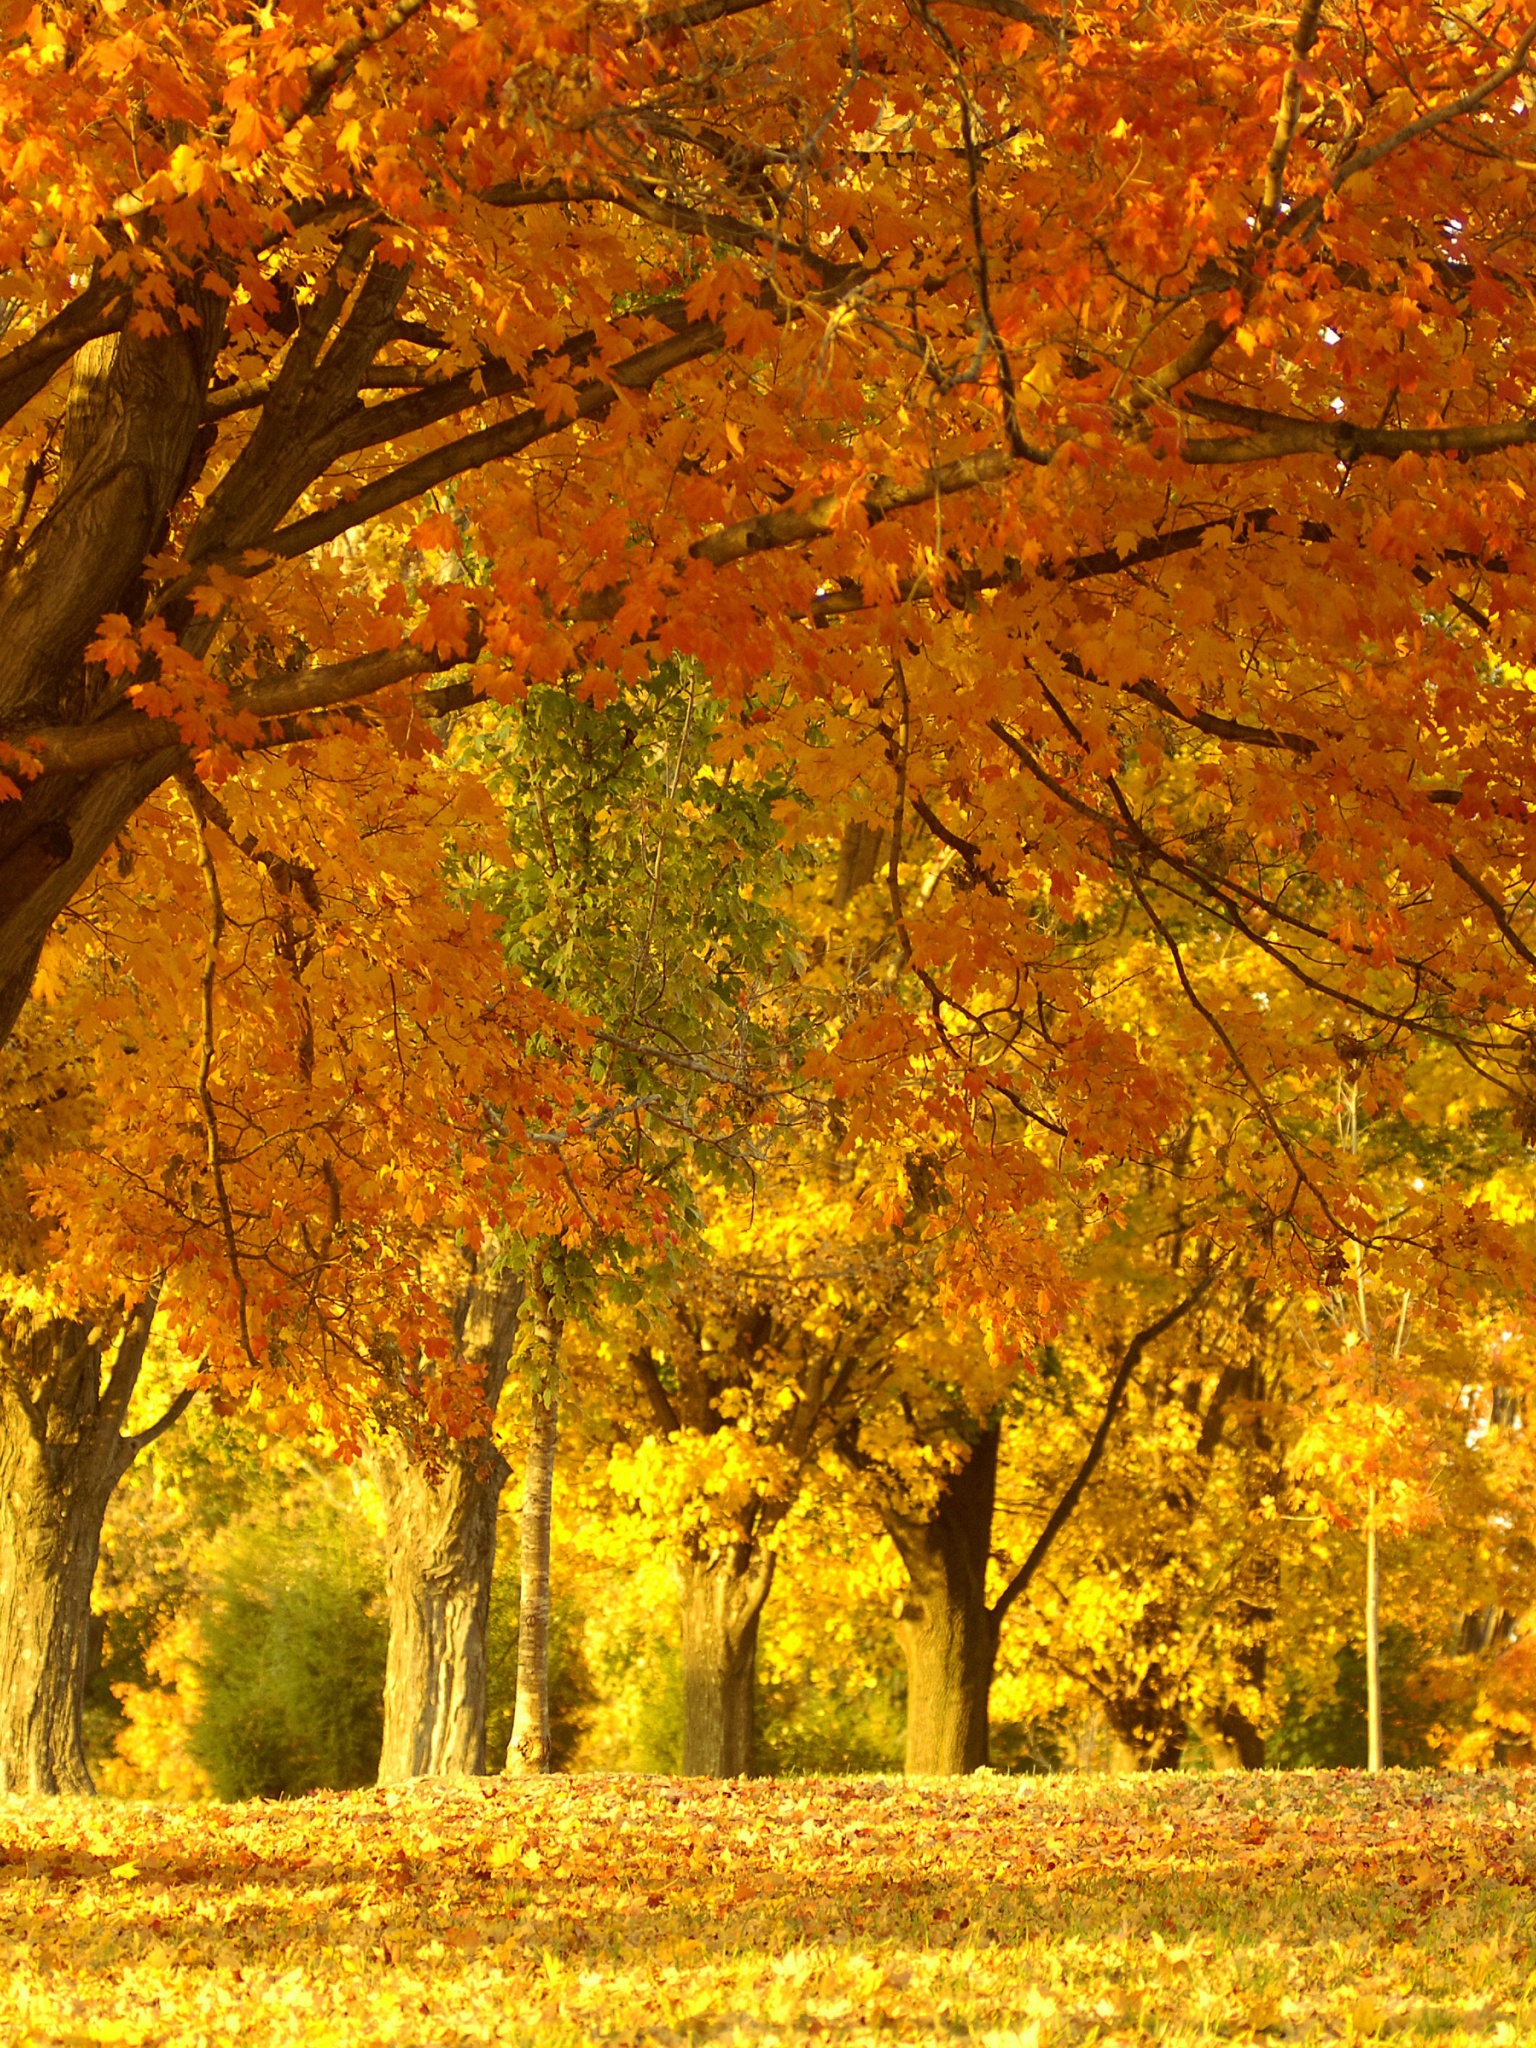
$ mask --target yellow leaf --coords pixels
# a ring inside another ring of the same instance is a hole
[[[1382,2025],[1384,2013],[1380,2000],[1368,1992],[1359,1996],[1355,2001],[1349,2016],[1350,2032],[1357,2037],[1376,2033]]]

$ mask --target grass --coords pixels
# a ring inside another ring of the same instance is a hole
[[[1246,1778],[701,1781],[631,1778],[433,1783],[275,1804],[174,1808],[14,1798],[0,1802],[0,2037],[4,2043],[516,2044],[929,2043],[972,2038],[994,2048],[1121,2042],[1536,2041],[1536,1781],[1524,1775],[1296,1774]]]

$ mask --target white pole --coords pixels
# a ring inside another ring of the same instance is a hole
[[[1366,1544],[1366,1662],[1368,1730],[1368,1770],[1374,1774],[1382,1768],[1381,1695],[1379,1650],[1380,1570],[1376,1488],[1372,1483],[1368,1493]],[[1405,1334],[1410,1295],[1404,1289],[1392,1353],[1394,1363],[1400,1359]],[[1361,1314],[1364,1322],[1364,1298],[1362,1289]],[[1373,1357],[1373,1393],[1376,1376]]]
[[[1378,1535],[1376,1525],[1376,1491],[1374,1485],[1369,1489],[1366,1544],[1366,1656],[1368,1735],[1368,1770],[1373,1773],[1380,1772],[1382,1760],[1381,1725],[1381,1697],[1378,1636],[1379,1582]]]

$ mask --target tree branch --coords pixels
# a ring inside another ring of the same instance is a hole
[[[1212,1267],[1185,1298],[1134,1337],[1128,1345],[1115,1373],[1100,1421],[1079,1468],[1050,1515],[1027,1556],[989,1611],[994,1636],[1000,1629],[1009,1610],[1025,1592],[1072,1513],[1099,1464],[1133,1376],[1148,1346],[1175,1325],[1208,1291],[1220,1269]]]
[[[41,390],[55,374],[87,342],[117,330],[131,306],[131,288],[118,279],[106,280],[98,272],[85,289],[32,335],[0,358],[0,426],[9,420]]]
[[[1179,458],[1195,466],[1280,460],[1301,454],[1324,454],[1346,463],[1370,456],[1393,460],[1404,454],[1489,454],[1536,441],[1536,418],[1457,427],[1383,429],[1364,427],[1349,422],[1294,419],[1271,415],[1278,423],[1247,435],[1181,442]]]
[[[640,1384],[648,1399],[659,1427],[668,1435],[676,1434],[683,1427],[678,1414],[661,1380],[649,1347],[643,1347],[631,1355],[631,1361]]]
[[[126,1320],[100,1406],[101,1416],[113,1434],[119,1429],[125,1416],[141,1371],[144,1357],[158,1307],[163,1281],[157,1278]]]
[[[1267,163],[1260,223],[1267,229],[1280,215],[1284,200],[1284,185],[1287,163],[1297,130],[1302,96],[1301,70],[1316,40],[1324,0],[1304,0],[1291,46],[1290,59],[1284,78],[1274,137]]]
[[[707,534],[689,547],[689,557],[722,567],[759,553],[781,550],[826,537],[838,529],[839,517],[855,501],[851,493],[827,493],[799,511],[787,510],[764,513]],[[1021,459],[1007,449],[986,450],[932,467],[911,484],[898,484],[884,477],[874,480],[857,503],[871,525],[896,512],[1006,478],[1021,460],[1043,466],[1051,460],[1050,450],[1030,447]]]
[[[1331,187],[1336,192],[1350,179],[1370,169],[1375,164],[1425,134],[1477,109],[1495,92],[1522,72],[1536,38],[1536,21],[1530,23],[1507,61],[1480,84],[1456,98],[1431,109],[1374,145],[1363,147],[1343,162],[1334,174]]]
[[[605,376],[576,387],[574,409],[553,420],[539,407],[461,438],[420,457],[330,507],[287,524],[253,546],[253,552],[274,562],[299,556],[461,474],[517,454],[575,423],[602,417],[616,401],[620,390],[644,391],[673,370],[719,351],[724,345],[723,329],[714,321],[698,321],[675,336],[652,345],[610,367]],[[236,573],[259,573],[261,563],[250,564],[242,556],[225,564]]]
[[[121,1439],[123,1446],[134,1456],[164,1435],[187,1410],[199,1390],[198,1385],[194,1384],[180,1391],[157,1420],[143,1430]]]

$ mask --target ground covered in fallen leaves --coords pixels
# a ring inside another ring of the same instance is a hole
[[[459,2044],[890,2043],[975,2039],[992,2048],[1119,2041],[1435,2039],[1442,2044],[1536,2041],[1536,1777],[1465,1778],[1389,1773],[1210,1778],[707,1783],[642,1777],[440,1783],[274,1804],[164,1808],[87,1801],[0,1800],[0,2043]]]

